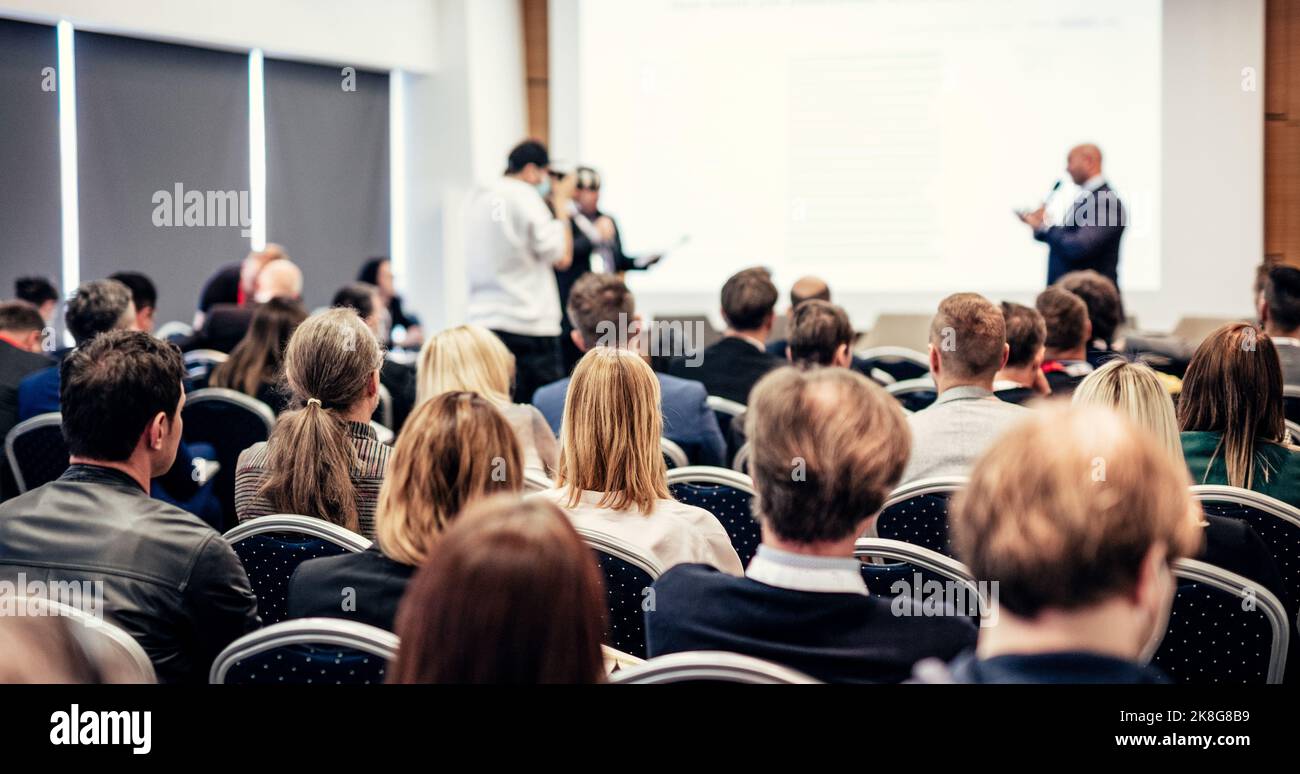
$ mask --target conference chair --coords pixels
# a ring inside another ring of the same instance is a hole
[[[723,526],[744,567],[754,555],[761,540],[761,529],[752,514],[751,500],[755,495],[752,479],[748,475],[723,468],[707,466],[691,466],[668,471],[667,480],[670,493],[678,501],[705,509],[714,515]]]
[[[664,571],[656,559],[638,548],[614,536],[585,527],[576,527],[577,532],[594,551],[605,582],[607,603],[609,610],[607,645],[637,658],[646,658],[645,610],[653,608],[652,584]]]
[[[929,374],[929,361],[927,356],[921,352],[901,346],[875,346],[856,354],[865,370],[879,380],[876,372],[884,373],[886,383],[900,382],[920,378]]]
[[[360,622],[330,618],[307,618],[277,623],[247,634],[231,643],[214,659],[209,676],[210,684],[270,685],[279,684],[367,685],[384,683],[387,666],[396,654],[400,640],[392,633]]]
[[[76,606],[44,597],[19,597],[14,600],[15,609],[46,616],[58,616],[64,620],[78,645],[98,668],[108,684],[153,684],[157,682],[156,672],[150,659],[144,649],[128,632],[104,618],[92,616]]]
[[[365,551],[372,541],[345,528],[321,519],[291,514],[277,514],[253,518],[242,523],[225,533],[224,537],[240,558],[258,600],[258,611],[264,624],[279,623],[287,618],[287,595],[289,580],[300,563],[310,559]]]
[[[714,412],[720,430],[724,438],[730,439],[731,435],[729,431],[731,421],[745,411],[746,405],[741,403],[717,396],[709,395],[706,399],[707,406]],[[727,453],[734,451],[729,448]]]
[[[609,677],[610,684],[642,684],[647,685],[681,683],[731,683],[764,685],[787,684],[821,684],[817,680],[805,674],[771,662],[740,654],[721,651],[691,651],[664,655],[646,661],[641,664],[614,672]]]
[[[1284,385],[1283,392],[1284,412],[1287,419],[1293,422],[1300,422],[1300,385]]]
[[[732,461],[732,470],[749,476],[749,466],[752,449],[749,443],[745,442],[737,451]]]
[[[1285,420],[1286,429],[1289,435],[1288,442],[1293,445],[1300,445],[1300,423],[1287,419]]]
[[[1151,661],[1176,682],[1187,684],[1276,684],[1283,680],[1289,644],[1290,622],[1281,602],[1268,590],[1251,580],[1210,564],[1181,558],[1173,565],[1177,588],[1166,632]]]
[[[883,597],[910,596],[919,603],[924,600],[927,588],[933,588],[931,581],[939,583],[945,590],[945,604],[953,607],[956,614],[969,616],[978,623],[979,618],[989,612],[989,600],[985,599],[978,584],[964,564],[953,558],[913,544],[895,540],[868,537],[858,539],[855,543],[854,555],[861,563],[861,573],[870,593]]]
[[[548,477],[539,471],[531,469],[525,469],[524,474],[524,490],[528,493],[548,490],[555,487],[555,483]]]
[[[228,358],[228,354],[218,350],[206,349],[198,349],[182,354],[188,382],[196,389],[206,387],[211,373],[217,365],[225,362]]]
[[[275,423],[275,416],[269,406],[256,399],[234,390],[222,388],[204,388],[189,394],[183,408],[183,437],[186,442],[208,444],[214,449],[216,460],[221,466],[214,479],[213,486],[223,512],[223,528],[235,525],[235,478],[239,454],[256,443],[268,440]]]
[[[1284,502],[1251,490],[1219,485],[1198,485],[1191,487],[1192,498],[1199,502],[1205,513],[1225,517],[1241,519],[1249,523],[1268,548],[1282,577],[1288,603],[1294,605],[1300,601],[1300,510]]]
[[[938,389],[933,380],[928,375],[917,378],[905,380],[886,385],[885,389],[907,410],[914,413],[923,410],[931,405],[938,399]]]
[[[32,417],[14,426],[7,434],[5,440],[5,452],[19,493],[31,490],[56,479],[67,469],[69,462],[69,452],[62,434],[60,412],[49,412]]]
[[[395,443],[396,435],[389,427],[372,419],[369,423],[371,427],[375,432],[376,438],[380,443],[391,446]]]
[[[968,479],[961,477],[940,477],[914,481],[900,486],[890,494],[877,517],[868,528],[866,537],[898,540],[917,545],[947,556],[952,556],[948,533],[948,507],[950,496],[965,486]]]
[[[682,468],[688,466],[690,462],[688,455],[681,446],[667,438],[661,436],[660,441],[661,450],[666,464],[669,469]]]
[[[192,326],[184,322],[174,320],[165,323],[158,327],[154,335],[161,340],[177,343],[192,336],[193,332]]]

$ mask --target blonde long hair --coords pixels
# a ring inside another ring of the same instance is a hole
[[[579,361],[568,387],[561,429],[561,449],[557,485],[568,488],[568,507],[576,507],[584,490],[603,492],[599,506],[620,511],[634,507],[643,514],[652,513],[657,499],[671,498],[666,484],[666,468],[660,447],[662,424],[659,379],[636,351],[601,346],[593,348]]]
[[[441,331],[425,341],[419,353],[417,376],[417,404],[423,403],[443,393],[455,391],[476,392],[500,408],[510,405],[510,391],[515,372],[514,357],[498,337],[485,328],[474,325],[462,325]]]
[[[422,564],[447,527],[467,504],[492,494],[521,491],[523,483],[523,466],[520,446],[507,420],[488,400],[472,392],[446,392],[418,406],[408,418],[392,453],[376,509],[376,538],[385,556],[414,567]]]
[[[1082,406],[1101,406],[1115,409],[1139,426],[1149,431],[1173,457],[1181,465],[1184,461],[1178,422],[1172,399],[1159,378],[1149,366],[1115,358],[1088,375],[1077,387],[1073,394],[1072,403]]]

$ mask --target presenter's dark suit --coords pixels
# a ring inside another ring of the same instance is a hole
[[[563,313],[561,321],[562,331],[560,338],[561,351],[566,376],[570,374],[583,353],[571,340],[572,325],[567,313],[567,301],[573,285],[584,275],[592,270],[591,261],[595,246],[587,235],[575,221],[571,219],[570,226],[572,233],[573,259],[568,269],[555,270],[560,303]],[[637,266],[634,258],[624,254],[616,221],[611,216],[610,221],[614,224],[614,234],[611,257],[613,265],[604,266],[605,272],[618,273],[647,268]],[[593,223],[602,216],[610,217],[598,211],[588,219]]]
[[[1047,285],[1052,285],[1068,272],[1091,269],[1107,277],[1118,286],[1118,268],[1120,245],[1126,219],[1126,213],[1117,195],[1104,181],[1094,193],[1081,192],[1067,213],[1064,224],[1034,231],[1034,238],[1049,245]]]

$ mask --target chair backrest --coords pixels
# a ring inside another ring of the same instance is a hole
[[[5,436],[5,452],[19,492],[26,492],[56,479],[67,469],[69,462],[69,452],[62,434],[60,412],[49,412],[32,417],[14,426]]]
[[[183,360],[187,375],[187,378],[199,384],[206,385],[210,375],[217,365],[225,362],[228,358],[228,354],[219,350],[207,349],[198,349],[183,353]]]
[[[213,684],[323,684],[327,685],[383,684],[388,664],[396,655],[400,640],[392,633],[360,622],[330,618],[307,618],[277,623],[247,634],[231,643],[215,658],[210,670],[209,681]]]
[[[309,559],[363,551],[371,545],[371,541],[342,527],[321,519],[291,514],[278,514],[258,517],[244,522],[225,533],[224,537],[239,557],[248,575],[252,588],[258,599],[258,609],[264,625],[283,621],[287,616],[287,593],[289,580],[299,564]]]
[[[1205,513],[1225,517],[1241,519],[1249,523],[1268,548],[1282,577],[1290,604],[1300,603],[1300,510],[1284,502],[1251,490],[1219,485],[1198,485],[1191,487],[1192,497],[1199,502]]]
[[[549,490],[555,487],[555,483],[549,478],[537,470],[531,469],[524,469],[524,490],[527,492],[533,492]]]
[[[381,383],[378,390],[378,405],[372,419],[381,425],[391,430],[395,430],[395,424],[393,402],[393,398],[391,393],[387,387]]]
[[[1286,429],[1289,435],[1289,439],[1288,442],[1293,445],[1300,445],[1300,423],[1297,422],[1290,419],[1286,419],[1285,422]]]
[[[1291,421],[1300,423],[1300,385],[1285,385],[1283,392],[1284,411],[1286,418]]]
[[[254,444],[268,439],[275,424],[274,412],[265,403],[237,391],[223,388],[206,388],[192,392],[187,396],[183,410],[184,441],[211,444],[221,468],[213,480],[214,491],[221,503],[224,517],[223,523],[228,527],[234,524],[236,519],[234,506],[235,480],[238,458],[243,451]]]
[[[608,681],[612,684],[663,684],[693,682],[759,684],[820,684],[817,680],[805,674],[783,666],[745,655],[721,651],[690,651],[664,655],[613,673]]]
[[[707,407],[714,412],[720,430],[724,438],[729,437],[729,430],[732,419],[744,412],[746,408],[745,404],[734,401],[723,397],[710,395],[706,399]]]
[[[1264,587],[1244,577],[1200,561],[1183,559],[1175,562],[1174,571],[1178,584],[1166,632],[1152,659],[1173,681],[1190,684],[1253,684],[1282,682],[1289,644],[1290,622],[1280,601]]]
[[[88,656],[98,665],[109,683],[133,683],[152,684],[158,682],[154,666],[141,645],[126,631],[105,619],[95,617],[74,606],[44,597],[19,597],[14,604],[28,611],[35,609],[42,615],[54,615],[66,619],[79,643],[86,651]]]
[[[948,502],[952,494],[964,487],[968,480],[960,477],[947,477],[917,480],[895,489],[887,499],[879,515],[868,528],[866,536],[892,539],[914,544],[948,556],[952,555],[948,532]]]
[[[168,341],[185,338],[193,335],[193,329],[190,324],[180,321],[173,320],[162,324],[157,329],[154,334],[157,338]]]
[[[933,404],[938,396],[938,389],[932,378],[927,375],[917,378],[900,381],[886,385],[885,389],[905,408],[912,412],[921,411]]]
[[[690,462],[688,455],[681,446],[667,438],[661,436],[660,441],[661,450],[666,464],[669,469],[682,468],[688,466]]]
[[[723,468],[708,466],[691,466],[668,471],[667,478],[670,492],[678,501],[705,509],[714,515],[724,528],[743,565],[748,565],[761,541],[761,529],[752,514],[752,502],[755,492],[752,479],[748,475]]]
[[[945,587],[954,583],[952,598],[944,600],[958,608],[955,612],[976,620],[989,611],[988,605],[991,600],[984,599],[978,583],[965,565],[955,559],[917,545],[896,540],[869,537],[856,540],[854,554],[862,563],[861,569],[864,581],[872,594],[885,597],[918,595],[924,593],[930,581],[937,581]]]
[[[656,558],[614,536],[584,527],[577,527],[577,532],[594,551],[605,582],[609,619],[608,645],[637,658],[646,658],[645,624],[644,613],[650,587],[663,571]]]
[[[921,352],[901,346],[876,346],[856,354],[868,372],[881,371],[893,381],[905,381],[929,375],[929,361],[927,356]]]
[[[749,462],[752,451],[750,445],[747,441],[737,451],[732,461],[732,468],[734,471],[748,475]]]
[[[376,440],[383,444],[391,446],[395,443],[396,435],[392,429],[372,419],[369,423],[376,434]]]

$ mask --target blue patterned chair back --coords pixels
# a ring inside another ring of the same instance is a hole
[[[884,372],[896,382],[901,382],[923,377],[929,374],[928,357],[923,353],[892,347],[880,347],[861,353],[858,362],[859,368],[869,376],[874,369]]]
[[[947,601],[962,608],[959,612],[968,614],[978,626],[979,612],[975,581],[966,568],[953,558],[908,542],[877,538],[860,538],[855,545],[855,557],[861,561],[861,573],[870,593],[885,599],[901,595],[915,596],[919,594],[923,602],[932,581],[947,586],[951,583],[962,584],[963,597],[958,598],[954,593]]]
[[[396,653],[398,640],[392,633],[353,621],[310,618],[284,622],[247,634],[228,646],[214,661],[210,677],[212,683],[253,685],[304,684],[339,685],[383,684],[388,664]]]
[[[1272,556],[1285,586],[1284,606],[1300,603],[1300,511],[1282,502],[1251,491],[1221,486],[1195,486],[1191,490],[1206,514],[1243,520],[1249,523],[1265,544]]]
[[[892,495],[871,527],[870,536],[897,540],[918,545],[947,556],[953,556],[948,533],[948,508],[950,497],[965,482],[960,479],[936,479],[930,482],[915,482],[900,488]]]
[[[214,490],[222,506],[225,527],[233,526],[236,521],[234,504],[236,471],[238,458],[243,451],[254,444],[268,439],[275,420],[272,410],[263,403],[236,391],[219,388],[208,388],[193,392],[187,398],[183,411],[184,426],[183,431],[184,441],[210,444],[215,450],[216,460],[222,466],[213,480]]]
[[[287,591],[290,578],[301,563],[307,560],[365,550],[370,541],[345,529],[318,519],[293,515],[274,515],[252,519],[227,532],[225,537],[241,560],[258,601],[258,611],[265,626],[287,619]],[[308,524],[295,524],[287,519],[313,522]]]
[[[33,417],[13,427],[5,439],[6,455],[20,491],[28,491],[56,479],[67,469],[69,462],[69,452],[61,431],[61,417],[59,413],[53,412]]]
[[[932,380],[927,377],[889,385],[885,388],[907,410],[914,413],[923,410],[931,405],[937,400],[938,391]]]
[[[653,558],[618,539],[593,530],[578,528],[579,534],[593,550],[604,580],[608,610],[608,628],[606,645],[640,659],[646,658],[645,611],[654,600],[650,588],[662,571]]]
[[[713,514],[723,526],[743,566],[747,566],[754,555],[761,540],[760,526],[753,517],[751,501],[754,495],[752,481],[747,475],[724,469],[701,466],[672,470],[668,476],[669,490],[673,497],[680,502],[702,508]]]
[[[1152,661],[1175,682],[1189,684],[1261,684],[1281,681],[1288,647],[1290,622],[1279,600],[1263,587],[1245,578],[1199,561],[1181,560],[1174,566],[1178,584],[1166,633]]]

